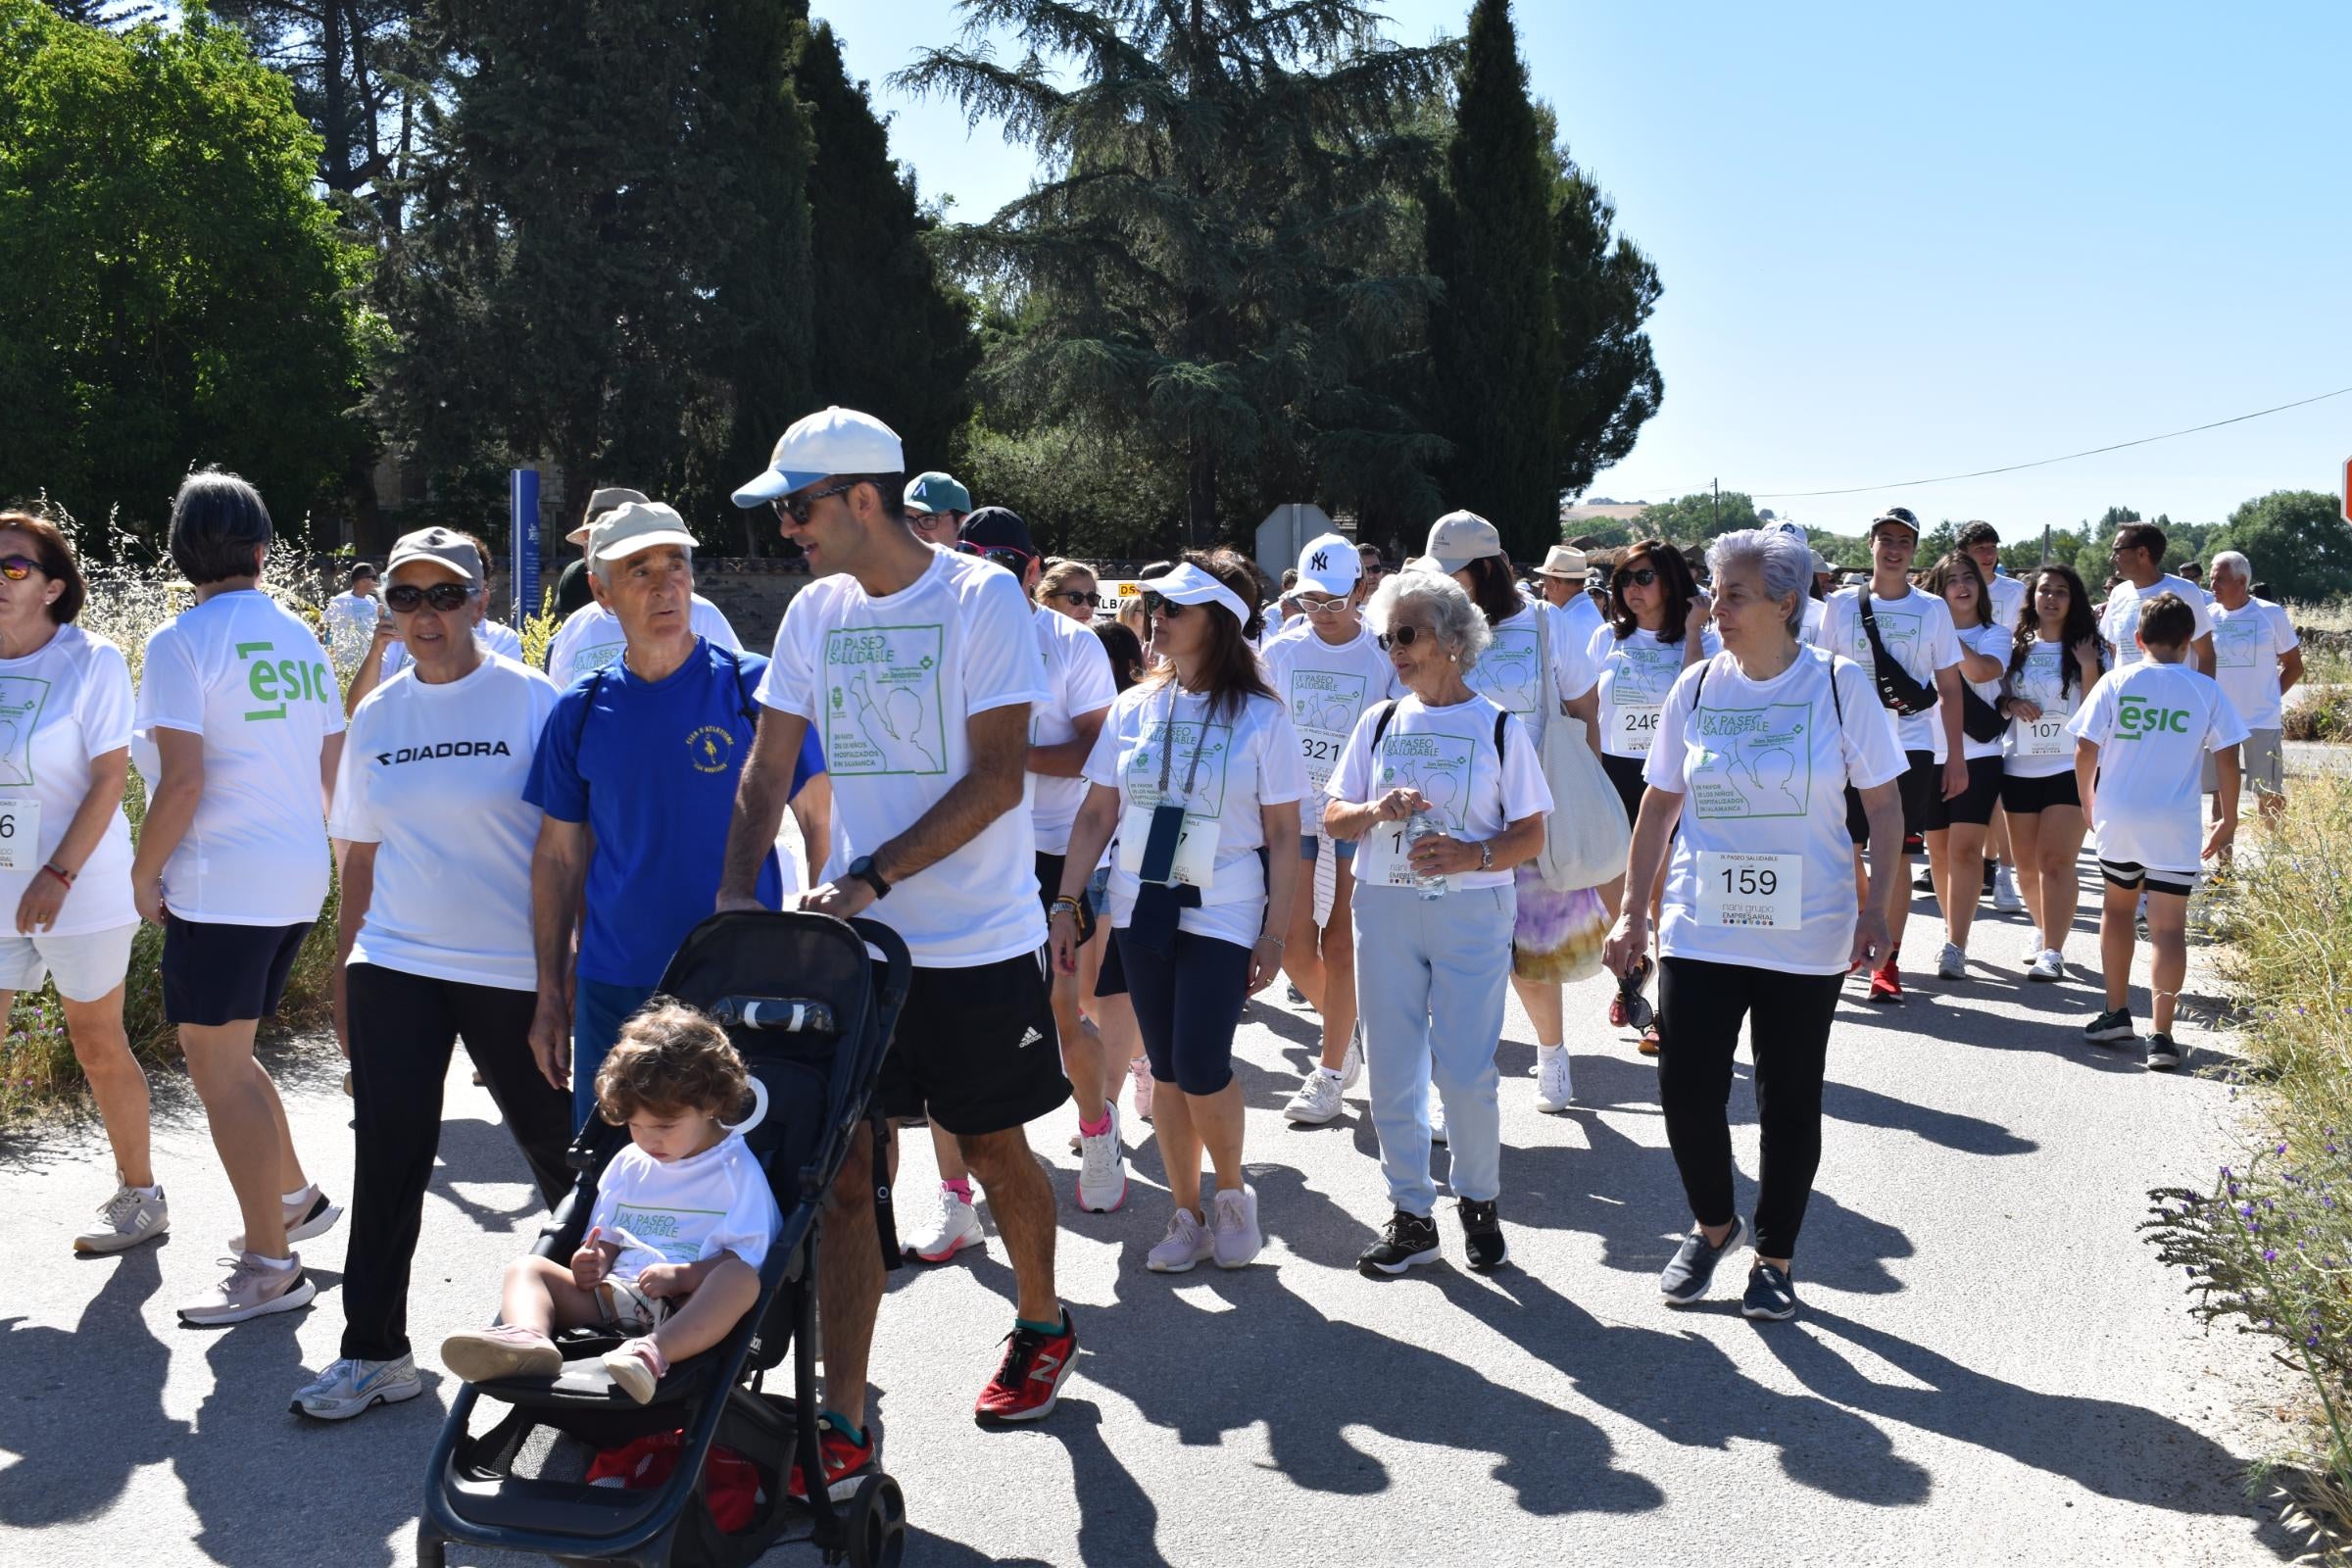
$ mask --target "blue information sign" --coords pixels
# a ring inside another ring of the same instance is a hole
[[[539,611],[541,548],[540,523],[540,475],[536,468],[511,469],[510,497],[512,553],[511,575],[514,598],[513,623],[518,627]]]

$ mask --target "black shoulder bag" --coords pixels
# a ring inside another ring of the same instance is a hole
[[[1925,712],[1934,708],[1938,700],[1938,694],[1933,685],[1920,683],[1889,654],[1881,637],[1872,605],[1872,593],[1867,583],[1858,590],[1858,607],[1862,626],[1872,649],[1875,681],[1883,706],[1901,716],[1910,716]]]

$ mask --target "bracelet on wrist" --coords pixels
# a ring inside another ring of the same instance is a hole
[[[54,862],[47,862],[40,868],[58,879],[61,883],[69,889],[73,887],[76,879],[75,874],[66,870]]]

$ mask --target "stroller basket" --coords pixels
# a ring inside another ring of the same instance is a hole
[[[889,927],[799,911],[715,914],[689,933],[670,961],[660,989],[705,1011],[725,1028],[751,1072],[758,1106],[739,1127],[776,1196],[783,1223],[761,1265],[760,1299],[720,1346],[676,1363],[644,1406],[615,1390],[599,1359],[618,1340],[590,1330],[561,1334],[562,1374],[460,1387],[428,1466],[426,1502],[418,1530],[418,1563],[439,1568],[449,1542],[548,1555],[566,1562],[746,1564],[779,1541],[803,1538],[858,1565],[898,1561],[905,1514],[895,1483],[874,1474],[838,1507],[818,1486],[807,1504],[785,1498],[795,1452],[817,1452],[813,1341],[820,1213],[858,1135],[876,1119],[873,1089],[911,977],[906,946]],[[639,1491],[514,1475],[516,1455],[539,1427],[607,1448],[655,1433],[683,1432],[678,1460],[666,1482]],[[566,1260],[580,1244],[605,1166],[628,1139],[625,1131],[591,1118],[570,1151],[578,1181],[541,1231],[536,1254]],[[714,1442],[740,1451],[760,1473],[761,1496],[749,1527],[724,1535],[714,1524],[705,1496],[705,1461]],[[791,1349],[793,1397],[761,1393],[762,1379]],[[479,1435],[469,1431],[477,1400],[506,1404],[508,1413]],[[884,1181],[877,1166],[876,1200],[886,1254],[892,1254]]]

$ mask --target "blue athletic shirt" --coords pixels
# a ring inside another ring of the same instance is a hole
[[[657,683],[637,678],[620,659],[577,680],[558,698],[540,739],[523,799],[557,820],[588,824],[595,838],[586,878],[577,972],[582,979],[626,986],[657,985],[680,940],[713,909],[740,771],[753,734],[751,694],[759,685],[768,660],[756,654],[735,654],[701,639],[680,669]],[[791,795],[825,768],[819,744],[811,729],[797,760]],[[780,901],[780,868],[772,850],[762,864],[756,895],[771,908]]]

